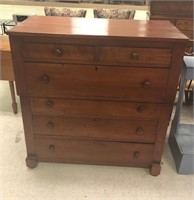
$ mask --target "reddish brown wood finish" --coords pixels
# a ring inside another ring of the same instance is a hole
[[[26,73],[25,74],[28,91],[27,91],[29,96],[59,97],[66,98],[84,98],[107,99],[117,99],[124,100],[135,99],[151,101],[157,101],[161,102],[169,98],[166,94],[166,88],[168,77],[169,70],[165,68],[160,68],[154,69],[148,68],[128,68],[120,66],[118,67],[112,66],[85,65],[59,64],[51,64],[43,63],[39,64],[31,63],[25,63],[25,69]],[[53,67],[57,71],[53,74]],[[63,83],[64,87],[60,87]],[[141,70],[141,73],[138,72]]]
[[[102,164],[113,165],[134,166],[138,167],[139,166],[145,167],[149,167],[152,160],[152,155],[154,148],[153,144],[130,143],[112,142],[94,140],[62,139],[58,138],[58,139],[53,138],[41,137],[35,137],[35,144],[37,151],[37,155],[40,161],[49,161],[62,162],[79,163]]]
[[[164,109],[165,111],[170,106],[167,104],[149,103],[141,102],[119,101],[113,101],[91,100],[86,99],[82,100],[75,99],[73,100],[53,98],[31,98],[31,111],[35,114],[42,114],[51,115],[53,114],[57,116],[77,116],[75,117],[85,116],[85,117],[89,116],[104,117],[102,116],[113,117],[130,117],[148,119],[146,118],[153,119],[159,119]]]
[[[33,118],[33,123],[34,133],[38,135],[63,136],[71,138],[76,138],[93,139],[113,141],[141,142],[146,143],[154,143],[156,139],[156,134],[158,126],[158,121],[150,120],[135,120],[132,118],[111,118],[105,117],[107,118],[91,117],[58,117],[35,115]]]
[[[114,165],[145,167],[149,167],[152,175],[159,175],[161,158],[167,129],[173,105],[185,47],[188,40],[185,36],[168,22],[157,22],[116,20],[84,19],[53,17],[33,16],[12,29],[9,33],[13,55],[13,60],[17,86],[18,91],[21,97],[21,102],[27,150],[27,166],[31,168],[35,167],[38,161]]]

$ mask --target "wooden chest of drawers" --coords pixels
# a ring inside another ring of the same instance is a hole
[[[181,68],[185,45],[189,39],[168,22],[159,22],[97,19],[84,19],[55,17],[33,16],[10,30],[9,34],[18,94],[20,95],[27,150],[27,166],[31,168],[35,167],[39,161],[111,165],[143,167],[150,168],[152,175],[159,175],[161,159],[167,129],[172,109]]]

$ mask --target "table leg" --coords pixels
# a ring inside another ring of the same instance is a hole
[[[15,81],[9,81],[10,90],[11,94],[12,102],[12,106],[14,114],[17,114],[17,104],[15,95],[14,82]]]

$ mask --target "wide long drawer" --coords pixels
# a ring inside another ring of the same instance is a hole
[[[153,119],[160,119],[164,112],[168,114],[169,107],[171,107],[171,105],[148,103],[144,103],[120,102],[108,101],[86,100],[77,100],[46,98],[31,98],[31,110],[33,114],[52,115],[60,115],[70,117],[96,117],[123,118],[127,118],[132,117],[130,118]]]
[[[37,59],[37,60],[46,61],[50,60],[60,62],[65,62],[74,61],[72,62],[81,61],[94,61],[94,47],[92,46],[67,45],[57,44],[50,44],[32,43],[23,43],[22,49],[22,53],[25,61],[26,60]]]
[[[102,62],[120,64],[126,65],[127,64],[136,64],[136,65],[140,64],[146,66],[146,64],[149,65],[155,65],[155,68],[158,64],[161,68],[161,66],[165,67],[169,67],[171,60],[172,50],[170,49],[147,48],[138,48],[110,47],[100,47],[99,50],[99,61]]]
[[[65,117],[43,116],[38,116],[36,114],[33,118],[33,124],[34,134],[42,135],[61,136],[72,138],[93,139],[115,141],[126,141],[133,142],[154,143],[158,132],[158,120],[138,120],[127,118],[129,119],[123,118],[125,119],[119,118],[118,119],[112,118],[78,117]]]
[[[94,164],[113,165],[134,166],[145,167],[149,167],[151,164],[153,155],[154,145],[150,144],[142,144],[114,142],[97,141],[89,140],[83,140],[61,139],[62,138],[57,139],[42,137],[35,137],[35,145],[37,156],[39,161],[60,162],[75,163]]]
[[[157,101],[165,101],[166,95],[166,90],[168,78],[168,69],[137,68],[133,67],[115,67],[83,65],[70,65],[39,63],[26,63],[25,65],[27,88],[28,88],[27,92],[29,96],[62,97],[70,98],[111,99],[118,99],[122,100],[137,99]]]

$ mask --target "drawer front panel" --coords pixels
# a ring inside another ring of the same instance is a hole
[[[23,56],[25,60],[32,59],[38,59],[48,61],[48,60],[59,61],[85,61],[93,61],[94,59],[94,48],[91,46],[77,46],[69,45],[49,44],[42,44],[24,43],[23,46]]]
[[[31,64],[25,63],[26,76],[26,80],[28,89],[27,91],[29,96],[43,96],[50,97],[48,96],[57,97],[81,98],[116,99],[126,100],[133,99],[145,99],[157,101],[164,101],[166,97],[166,90],[168,78],[168,69],[155,69],[145,68],[111,67],[101,66],[77,65],[43,64]]]
[[[145,120],[145,121],[125,119],[97,118],[91,117],[93,118],[81,117],[59,117],[33,116],[34,134],[45,135],[65,136],[71,138],[99,139],[101,140],[120,141],[141,142],[148,143],[154,143],[156,138],[158,122],[154,121]]]
[[[154,146],[150,144],[140,144],[128,143],[110,142],[94,141],[84,140],[58,139],[54,139],[35,137],[35,143],[38,160],[41,161],[62,162],[92,164],[115,165],[132,166],[136,166],[149,167],[151,163],[152,159]]]
[[[107,101],[85,100],[72,100],[44,98],[31,98],[31,109],[32,113],[37,114],[58,115],[69,116],[67,117],[73,116],[88,117],[86,116],[103,117],[129,117],[150,119],[159,119],[163,110],[167,109],[168,105],[157,104],[151,103],[137,103],[121,102]]]
[[[144,64],[142,65],[147,66],[146,64],[160,65],[169,66],[171,60],[171,56],[172,54],[171,49],[165,49],[145,48],[131,48],[113,47],[103,47],[99,48],[99,61],[102,62],[112,63],[119,64]]]

